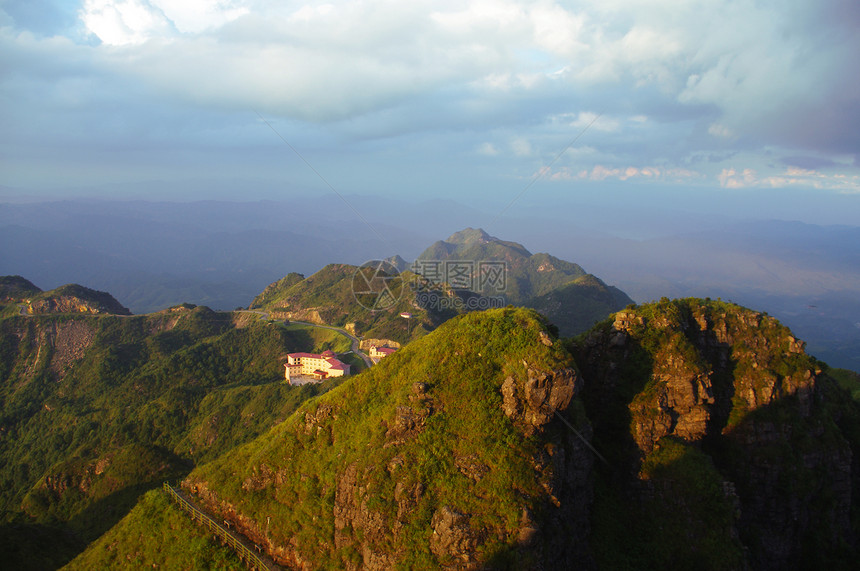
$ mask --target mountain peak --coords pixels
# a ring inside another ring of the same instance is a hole
[[[0,300],[11,301],[19,301],[38,294],[42,292],[42,290],[26,279],[21,276],[16,275],[12,276],[0,276]]]
[[[458,244],[467,245],[475,243],[480,243],[497,242],[499,239],[490,235],[480,228],[476,229],[470,227],[463,230],[456,232],[445,241],[452,244]]]

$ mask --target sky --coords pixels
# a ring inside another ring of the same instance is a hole
[[[727,196],[733,206],[777,204],[783,216],[825,223],[860,221],[860,5],[854,0],[585,0],[576,2],[481,0],[291,2],[260,0],[0,0],[0,201],[80,196],[189,200],[287,198],[296,192],[449,198],[502,210],[522,201],[562,202],[634,195],[639,202],[670,205],[683,200],[701,210]]]

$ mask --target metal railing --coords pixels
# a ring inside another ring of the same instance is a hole
[[[222,542],[235,550],[240,559],[246,563],[250,569],[270,571],[277,568],[269,564],[261,557],[250,549],[232,532],[193,505],[174,488],[168,482],[164,482],[163,488],[168,495],[199,525],[206,528],[220,538]]]

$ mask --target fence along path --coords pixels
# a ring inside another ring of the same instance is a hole
[[[255,553],[247,544],[248,541],[235,532],[231,531],[195,506],[178,490],[173,487],[166,481],[163,486],[166,493],[199,525],[206,528],[220,538],[222,542],[234,549],[241,559],[252,569],[264,571],[278,571],[280,568],[259,553]]]

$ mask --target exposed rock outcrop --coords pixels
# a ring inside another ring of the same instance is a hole
[[[803,353],[803,344],[769,316],[725,303],[696,300],[667,301],[616,314],[613,322],[598,327],[577,347],[577,361],[586,380],[585,399],[597,430],[609,435],[603,444],[620,453],[617,477],[627,478],[628,493],[644,502],[657,497],[690,503],[692,492],[680,492],[672,480],[661,480],[661,476],[695,464],[723,479],[725,488],[733,491],[715,504],[726,508],[737,501],[734,527],[722,536],[727,545],[743,546],[746,561],[756,569],[781,569],[816,556],[810,549],[834,552],[844,542],[854,542],[849,523],[852,451],[820,403],[818,364]],[[620,414],[625,408],[630,420],[626,427]],[[681,457],[682,446],[692,446],[690,454]],[[817,536],[815,549],[810,547],[809,535]],[[666,447],[667,438],[684,444]]]
[[[549,372],[538,371],[527,367],[527,375],[523,380],[509,375],[500,387],[503,398],[503,411],[521,427],[527,435],[531,435],[550,421],[556,412],[566,409],[581,386],[581,381],[572,367]]]

